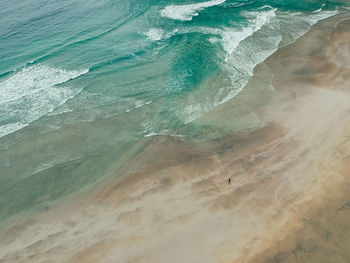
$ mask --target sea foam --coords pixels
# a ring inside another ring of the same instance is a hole
[[[227,28],[220,33],[221,37],[221,41],[215,37],[215,42],[220,41],[222,46],[226,53],[225,63],[223,65],[223,72],[227,73],[228,78],[225,82],[232,83],[227,87],[221,88],[214,94],[209,93],[208,97],[200,100],[202,102],[191,101],[183,109],[183,118],[185,123],[191,122],[208,112],[217,106],[226,102],[234,97],[243,90],[246,85],[253,74],[255,66],[262,62],[279,48],[292,43],[297,39],[309,31],[312,26],[320,20],[333,16],[338,11],[322,11],[318,10],[315,12],[307,14],[286,12],[278,12],[275,8],[270,10],[250,12],[243,13],[251,22],[249,25],[239,30]]]
[[[22,128],[41,117],[52,111],[61,105],[81,91],[78,89],[74,89],[64,86],[56,86],[78,77],[88,72],[88,70],[74,70],[70,71],[45,65],[32,65],[15,71],[6,79],[0,83],[0,137],[6,135]]]
[[[164,17],[176,20],[185,21],[191,21],[193,17],[194,16],[198,16],[198,12],[206,8],[218,5],[223,3],[227,0],[211,0],[213,1],[208,1],[194,4],[182,5],[170,5],[165,7],[164,9],[160,11],[161,16]]]
[[[232,29],[226,28],[222,33],[222,45],[226,52],[230,54],[235,50],[240,43],[242,41],[253,34],[257,31],[261,29],[265,24],[269,23],[272,18],[276,16],[275,12],[276,8],[268,11],[262,12],[250,12],[247,16],[251,17],[251,15],[255,17],[250,25],[242,28],[241,30]]]
[[[165,33],[164,30],[155,28],[151,28],[150,30],[145,33],[145,34],[149,39],[154,41],[158,41],[162,39]]]
[[[214,107],[228,101],[236,95],[245,87],[253,73],[255,67],[262,62],[280,48],[293,42],[310,30],[312,26],[320,20],[336,15],[337,11],[318,11],[308,15],[297,13],[276,13],[276,9],[262,12],[252,12],[246,13],[247,17],[252,16],[256,17],[252,26],[243,30],[247,35],[241,34],[241,39],[237,45],[235,41],[229,42],[227,35],[231,33],[224,33],[222,45],[227,52],[226,62],[225,66],[227,71],[230,72],[230,77],[232,84],[231,90],[222,98],[218,97],[217,101],[213,105]],[[285,23],[292,20],[294,24],[298,24],[298,27],[293,28]],[[252,37],[255,33],[259,33],[256,37]],[[261,29],[265,27],[263,31]]]

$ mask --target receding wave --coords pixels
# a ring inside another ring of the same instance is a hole
[[[52,111],[80,92],[81,90],[58,85],[87,73],[89,70],[74,70],[70,71],[45,65],[29,66],[14,72],[5,80],[0,83],[0,137],[4,136],[22,128],[41,117]]]
[[[224,3],[227,0],[211,0],[213,1],[208,1],[194,4],[182,5],[171,5],[167,6],[162,10],[161,11],[161,16],[172,19],[176,20],[187,21],[191,21],[193,17],[198,15],[198,12],[206,8]]]
[[[217,106],[231,99],[239,93],[247,84],[253,73],[255,66],[262,62],[279,48],[292,43],[300,37],[310,30],[311,26],[321,20],[335,15],[338,11],[319,11],[308,14],[285,12],[276,12],[276,8],[271,10],[256,12],[246,12],[245,16],[253,22],[249,26],[239,30],[227,28],[220,32],[220,38],[211,38],[210,41],[220,42],[226,52],[225,62],[222,66],[223,73],[222,74],[223,82],[230,83],[226,86],[222,87],[218,90],[208,88],[206,97],[197,102],[192,97],[190,101],[185,100],[184,104],[180,104],[179,113],[181,119],[186,123],[192,122]]]
[[[223,31],[222,36],[222,45],[226,52],[230,54],[236,49],[239,43],[259,30],[266,24],[269,23],[272,18],[276,16],[275,10],[277,9],[273,9],[268,11],[262,12],[251,12],[246,16],[251,17],[255,17],[251,25],[244,27],[240,30],[232,29],[228,28]]]

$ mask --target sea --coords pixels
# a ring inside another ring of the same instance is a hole
[[[198,121],[217,107],[231,100],[243,91],[254,74],[254,68],[279,49],[293,43],[319,21],[349,9],[349,2],[340,0],[212,0],[208,1],[188,0],[83,0],[58,1],[50,0],[0,0],[0,222],[11,222],[27,213],[44,211],[64,200],[88,191],[103,180],[112,176],[123,176],[119,169],[127,162],[131,164],[138,150],[134,148],[141,142],[159,136],[175,137],[185,141],[203,140],[214,136],[211,123]],[[272,86],[265,91],[274,92]]]

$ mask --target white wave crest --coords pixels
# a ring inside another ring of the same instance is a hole
[[[226,52],[231,53],[235,50],[240,43],[242,41],[253,34],[255,32],[261,29],[265,24],[269,23],[272,18],[276,16],[275,12],[276,10],[277,9],[273,9],[268,11],[262,12],[250,12],[248,15],[249,17],[254,16],[255,18],[249,26],[245,27],[240,30],[225,29],[222,34],[222,45]]]
[[[233,98],[244,89],[253,74],[254,68],[272,54],[279,48],[292,43],[309,31],[314,24],[321,20],[335,15],[338,11],[326,11],[318,10],[312,13],[300,13],[278,12],[275,8],[267,11],[253,12],[247,12],[244,14],[252,23],[241,30],[226,28],[220,33],[221,37],[221,44],[226,52],[226,58],[223,67],[223,83],[229,84],[211,93],[212,88],[207,91],[209,95],[205,98],[200,97],[200,100],[191,100],[184,103],[188,106],[182,106],[179,110],[185,123],[191,122],[208,112],[217,106]],[[217,43],[217,38],[210,40]]]
[[[155,28],[151,28],[150,30],[145,33],[145,34],[149,39],[154,41],[158,41],[162,39],[165,33],[165,31],[164,30]]]
[[[45,65],[35,65],[29,66],[14,72],[6,79],[0,83],[0,137],[4,136],[22,128],[41,117],[52,111],[61,105],[81,91],[78,89],[74,89],[64,86],[56,86],[78,77],[88,72],[88,70],[77,70],[69,71],[64,69],[60,69]]]
[[[182,5],[170,5],[165,7],[164,9],[160,11],[161,16],[164,17],[176,20],[185,21],[191,21],[193,17],[194,16],[198,16],[198,12],[206,8],[224,3],[227,0],[211,0],[213,1],[208,1],[194,4]]]
[[[290,44],[309,31],[314,24],[321,20],[328,18],[337,14],[337,11],[324,11],[320,9],[308,14],[297,12],[292,13],[288,12],[280,12],[279,17],[281,27],[285,29],[281,32],[283,39],[281,43],[280,42],[280,47],[282,47]]]

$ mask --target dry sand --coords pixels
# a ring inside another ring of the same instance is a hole
[[[275,75],[271,83],[275,91],[271,102],[248,113],[259,121],[260,127],[241,130],[203,144],[186,142],[180,138],[153,137],[136,157],[132,167],[128,167],[127,176],[117,182],[112,180],[96,189],[86,197],[64,204],[9,229],[0,235],[0,262],[65,262],[69,263],[110,262],[132,263],[141,262],[163,263],[196,262],[206,263],[261,262],[350,262],[350,76],[350,16],[339,15],[319,23],[308,33],[292,45],[278,51],[255,69],[255,84],[264,73],[271,72]],[[204,123],[211,118],[229,119],[235,102],[231,101],[222,105],[199,121]]]

